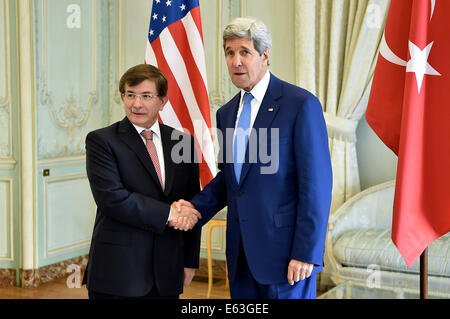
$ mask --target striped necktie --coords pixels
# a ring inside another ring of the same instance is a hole
[[[153,141],[153,131],[145,131],[145,130],[141,132],[141,135],[145,137],[146,143],[146,147],[152,161],[159,180],[162,188],[164,189],[161,173],[161,170],[155,145]]]

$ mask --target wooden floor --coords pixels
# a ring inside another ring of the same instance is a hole
[[[5,288],[0,288],[0,299],[88,299],[88,293],[85,285],[80,288],[68,288],[67,282],[67,278],[61,278],[42,285],[38,288],[21,288],[17,287]],[[184,293],[179,297],[182,299],[207,299],[207,290],[208,288],[207,275],[201,274],[196,276],[190,285],[184,288]],[[210,299],[230,299],[230,295],[229,288],[227,288],[225,279],[220,279],[214,278]],[[317,291],[317,297],[324,292],[321,291]],[[83,274],[82,272],[81,277],[82,279]]]
[[[61,278],[42,285],[38,288],[32,289],[28,289],[15,287],[9,288],[0,288],[0,299],[88,299],[88,294],[85,286],[78,288],[68,288],[66,282],[67,278]],[[191,284],[187,287],[185,287],[184,292],[180,297],[182,299],[206,299],[207,290],[208,286],[206,278],[202,277],[195,277]],[[210,298],[215,299],[229,299],[230,297],[229,291],[225,286],[225,280],[215,279],[213,285]]]

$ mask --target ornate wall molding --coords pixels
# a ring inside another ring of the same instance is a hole
[[[9,87],[10,79],[8,69],[10,64],[9,61],[9,31],[9,13],[8,15],[9,10],[7,0],[2,0],[0,4],[0,21],[2,21],[3,26],[0,30],[0,32],[3,28],[3,32],[1,32],[0,37],[3,41],[3,45],[0,46],[4,49],[4,52],[0,52],[0,59],[2,60],[4,69],[4,82],[3,93],[0,89],[0,108],[7,106],[9,101]]]
[[[53,184],[57,183],[74,182],[87,181],[87,177],[86,174],[76,174],[44,179],[43,195],[44,209],[43,222],[44,220],[44,258],[52,257],[52,255],[68,253],[76,249],[84,248],[88,248],[90,244],[91,233],[95,216],[95,208],[88,212],[92,218],[89,229],[79,229],[79,232],[86,231],[90,234],[83,240],[72,242],[68,244],[64,243],[59,243],[57,247],[54,243],[50,243],[50,231],[52,231],[51,226],[52,220],[49,219],[52,218],[50,208],[52,203],[49,202],[50,198],[49,195],[56,195],[48,190],[52,183]],[[84,225],[75,224],[68,227],[81,227]],[[71,217],[76,219],[80,217],[67,216],[68,220]],[[66,203],[70,206],[70,201]],[[87,191],[90,192],[89,187]],[[85,200],[88,201],[89,197]],[[80,216],[83,214],[81,211]],[[65,213],[71,213],[69,211]]]
[[[215,35],[214,39],[215,43],[207,43],[214,46],[214,52],[215,60],[213,74],[207,74],[213,77],[213,85],[210,89],[209,96],[211,116],[212,122],[215,123],[215,112],[232,97],[233,93],[234,87],[231,83],[225,61],[222,40],[222,32],[227,23],[237,16],[243,15],[246,10],[247,5],[246,0],[229,0],[217,2],[215,9],[215,17],[214,21],[208,21],[209,24],[215,22]],[[204,16],[204,20],[208,20],[208,16]]]
[[[0,219],[0,223],[5,229],[5,233],[1,230],[0,235],[4,235],[6,237],[0,236],[0,261],[14,261],[14,219],[13,212],[14,214],[13,205],[13,178],[0,178],[0,185],[5,183],[6,192],[2,192],[0,194],[1,195],[3,193],[4,197],[0,196],[0,198],[2,203],[6,206],[6,210],[1,209]],[[2,254],[2,249],[6,249],[6,252]]]
[[[86,156],[84,155],[81,155],[77,156],[70,156],[53,158],[49,158],[43,159],[38,161],[38,169],[51,168],[61,167],[65,167],[77,165],[85,165]]]
[[[65,97],[65,102],[58,107],[55,107],[52,98],[44,86],[44,89],[42,99],[42,103],[49,106],[49,111],[53,123],[66,130],[69,136],[73,136],[75,128],[79,127],[83,127],[86,123],[89,117],[92,105],[98,102],[97,89],[90,93],[89,99],[87,104],[83,105],[79,102],[79,98],[73,95],[73,88],[69,89],[69,94]],[[48,85],[47,84],[44,79],[44,85]]]
[[[98,65],[97,42],[97,23],[98,25],[97,1],[92,1],[92,11],[94,19],[92,24],[93,40],[93,64],[92,81],[94,86],[90,91],[87,104],[84,105],[78,101],[82,99],[73,95],[74,88],[70,88],[65,95],[65,101],[58,106],[54,105],[52,94],[48,89],[48,79],[47,75],[48,65],[48,45],[46,28],[43,27],[42,37],[43,41],[43,50],[42,54],[43,58],[43,69],[42,80],[43,82],[41,96],[41,104],[49,106],[49,111],[53,123],[66,130],[69,136],[73,136],[75,127],[81,127],[85,125],[90,113],[92,105],[98,103],[98,82],[97,73]],[[43,0],[42,21],[44,25],[49,20],[47,16],[47,4],[48,0]]]
[[[104,33],[105,29],[102,19],[106,15],[102,10],[106,0],[81,1],[79,5],[80,9],[81,21],[80,25],[70,26],[65,20],[67,3],[51,0],[43,0],[35,5],[36,17],[34,23],[36,31],[36,57],[38,109],[38,159],[66,156],[83,155],[85,151],[84,141],[86,132],[103,125],[102,90],[102,83],[108,80],[99,78],[99,73],[108,72],[104,67],[107,49],[104,44],[109,42]],[[73,56],[58,47],[56,43],[66,41],[73,38]],[[56,26],[61,27],[57,32]],[[87,47],[82,44],[90,43]],[[79,65],[79,69],[72,67]]]
[[[110,21],[109,23],[110,35],[118,35],[116,36],[111,36],[110,41],[110,51],[109,60],[111,72],[109,72],[109,94],[108,123],[112,123],[123,117],[123,113],[115,114],[122,111],[122,103],[120,94],[118,88],[121,74],[124,70],[124,60],[123,47],[124,40],[123,36],[124,24],[124,17],[123,17],[125,9],[124,4],[124,0],[110,0],[109,3]],[[144,57],[145,52],[141,53]]]
[[[10,28],[9,5],[8,0],[2,0],[0,3],[0,22],[3,26],[0,26],[0,46],[3,50],[0,53],[1,64],[0,65],[0,77],[2,77],[0,83],[4,83],[4,87],[0,87],[0,158],[12,159],[12,147],[13,141],[12,126],[11,103],[10,99],[11,93],[11,83],[10,70],[11,66],[10,51]]]
[[[17,163],[16,161],[11,159],[12,160],[0,160],[0,170],[14,170],[16,167]]]

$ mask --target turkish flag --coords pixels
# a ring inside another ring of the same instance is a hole
[[[450,231],[450,44],[450,0],[392,0],[389,11],[384,35],[377,63],[366,115],[367,122],[386,145],[398,155],[397,173],[393,213],[392,240],[405,260],[408,267],[412,265],[430,243]]]

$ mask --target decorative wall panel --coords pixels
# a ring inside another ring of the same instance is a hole
[[[15,269],[18,263],[19,249],[18,239],[19,221],[19,171],[17,165],[18,153],[18,115],[16,111],[18,105],[17,88],[18,60],[15,34],[17,26],[16,7],[17,3],[12,0],[0,0],[0,269],[0,285],[15,282]]]
[[[139,18],[135,16],[139,14],[145,17],[149,11],[140,6],[139,11],[132,8],[138,1],[114,0],[109,3],[109,9],[110,19],[115,22],[110,24],[110,34],[115,34],[110,39],[110,49],[109,60],[111,68],[109,74],[109,104],[108,115],[109,113],[108,123],[113,123],[122,119],[125,115],[119,91],[119,83],[121,75],[132,65],[126,66],[124,61],[125,51],[129,53],[134,53],[137,55],[141,55],[136,64],[143,63],[145,54],[145,37],[146,31],[145,24],[142,24],[142,38],[137,37],[137,32],[128,32],[124,25],[124,21],[131,5],[131,15],[130,20],[133,20],[133,24],[137,30],[140,21],[145,22],[146,18]],[[134,41],[135,44],[141,44],[142,47],[140,51],[130,47],[127,43],[129,41]],[[146,5],[151,7],[151,2],[147,2]]]
[[[84,140],[87,133],[96,128],[104,126],[105,122],[104,110],[107,106],[106,92],[104,88],[108,82],[107,71],[104,66],[107,61],[108,38],[103,24],[108,13],[107,8],[107,2],[98,0],[42,0],[35,3],[35,26],[36,30],[35,43],[36,75],[35,73],[37,114],[37,151],[39,159],[79,155],[84,155]]]
[[[33,2],[34,94],[36,130],[36,160],[38,171],[36,178],[37,187],[36,194],[37,209],[36,220],[37,235],[35,244],[37,250],[36,267],[46,266],[88,253],[94,218],[94,204],[85,171],[85,137],[91,131],[107,125],[109,116],[110,47],[111,27],[110,15],[114,5],[113,0],[37,0]]]
[[[45,254],[49,255],[57,253],[66,252],[71,249],[89,245],[92,233],[95,211],[95,205],[91,195],[88,181],[86,176],[71,176],[69,177],[61,177],[45,180],[45,202],[44,233],[46,234],[45,243]]]
[[[9,31],[9,24],[8,5],[7,0],[1,0],[0,3],[0,158],[9,158],[12,156],[11,151],[11,140],[12,136],[11,132],[10,97],[10,74],[9,70],[10,66],[10,57],[9,44],[10,40]]]
[[[222,40],[222,33],[225,26],[235,17],[239,16],[242,8],[242,1],[237,0],[217,1],[209,1],[205,0],[200,2],[202,17],[203,34],[205,50],[205,56],[207,72],[210,104],[212,125],[215,127],[215,116],[217,109],[230,99],[237,90],[231,83],[225,61]]]
[[[12,180],[8,179],[0,179],[0,260],[4,261],[8,261],[13,260],[13,221],[12,198]]]

